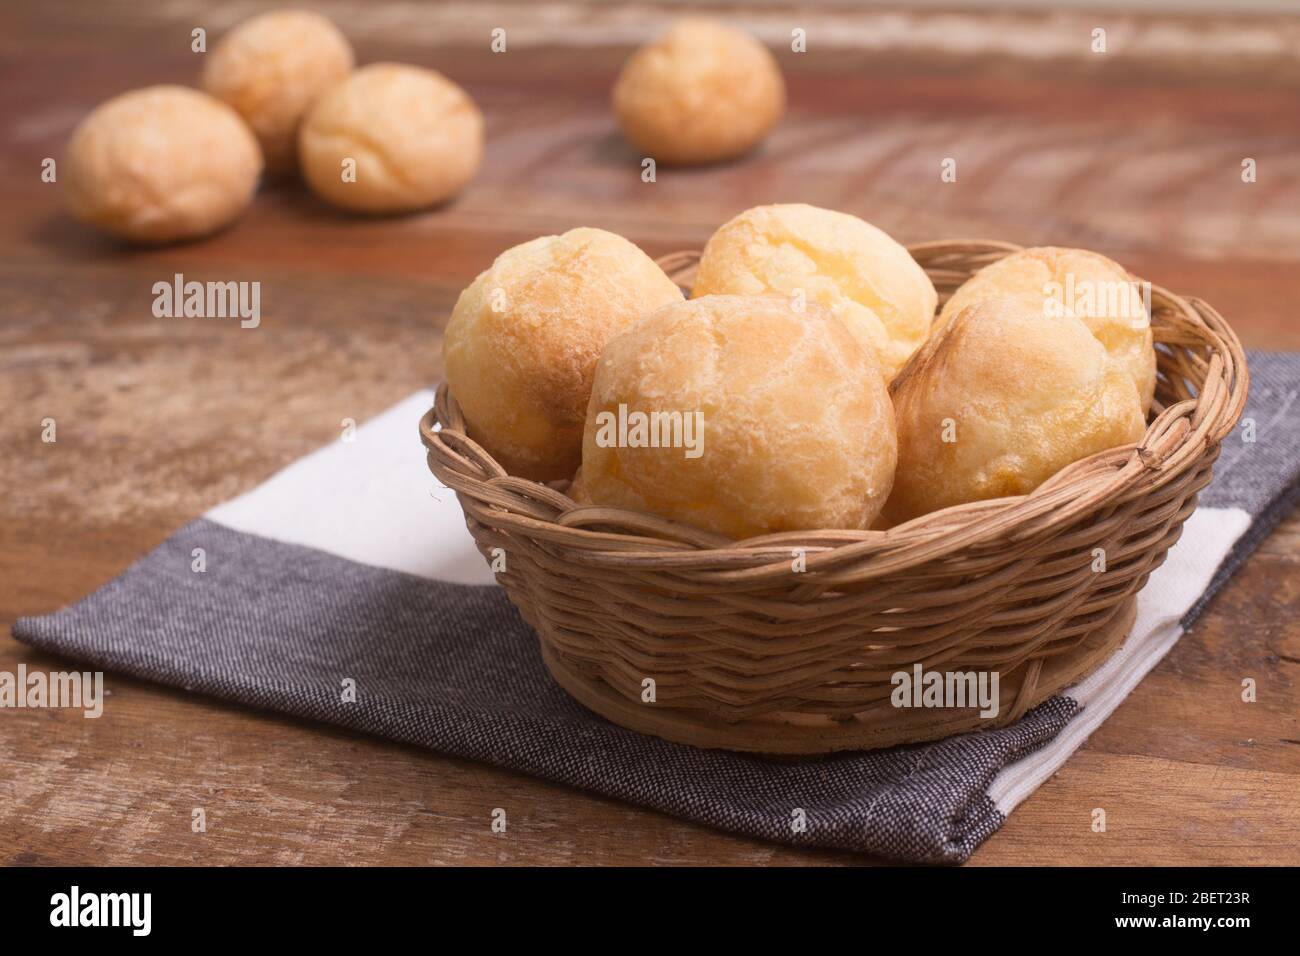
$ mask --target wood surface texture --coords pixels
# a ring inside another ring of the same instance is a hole
[[[714,227],[750,204],[800,200],[860,214],[906,242],[968,236],[1094,247],[1162,286],[1215,303],[1251,348],[1300,350],[1300,22],[1270,17],[870,10],[835,4],[737,6],[729,12],[777,46],[790,89],[790,112],[762,152],[739,164],[694,171],[660,169],[656,184],[642,183],[638,156],[621,142],[607,105],[609,88],[629,45],[650,34],[673,10],[615,5],[317,3],[353,37],[361,61],[396,60],[433,66],[467,87],[486,112],[489,144],[482,172],[458,201],[406,219],[354,219],[325,207],[297,186],[267,188],[239,224],[206,242],[153,250],[130,249],[80,227],[63,213],[60,186],[39,181],[41,159],[59,156],[73,124],[105,97],[152,82],[193,82],[201,65],[188,40],[195,25],[216,35],[261,4],[7,1],[0,14],[0,671],[64,666],[7,636],[16,617],[49,612],[92,592],[189,520],[337,436],[341,418],[365,419],[440,376],[440,330],[459,290],[509,244],[583,224],[620,231],[654,255],[700,245]],[[110,675],[104,717],[90,721],[71,711],[0,710],[0,863],[786,864],[871,862],[857,855],[772,847],[492,768]],[[1116,714],[974,856],[972,864],[1300,863],[1300,520],[1293,512]],[[188,279],[261,281],[262,326],[249,331],[228,320],[154,319],[151,286],[179,271]],[[808,53],[789,53],[789,29],[808,28]],[[1093,27],[1107,27],[1110,53],[1088,52]],[[489,52],[492,27],[508,29],[508,52]],[[490,833],[492,808],[507,808],[508,833]],[[41,443],[41,419],[58,420],[58,443]],[[958,182],[939,182],[944,157],[958,160]],[[1244,157],[1258,160],[1258,183],[1240,182]],[[1258,703],[1239,700],[1245,676],[1258,680]],[[1107,809],[1107,833],[1090,831],[1092,808]],[[190,832],[193,807],[206,808],[207,833]]]

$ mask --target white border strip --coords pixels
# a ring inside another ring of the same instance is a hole
[[[1101,668],[1063,694],[1077,701],[1082,709],[1049,745],[1002,769],[989,785],[988,794],[998,810],[1006,816],[1069,758],[1119,705],[1150,670],[1167,654],[1183,633],[1179,620],[1203,593],[1224,558],[1251,523],[1250,515],[1240,508],[1200,508],[1186,522],[1182,536],[1139,596],[1137,618],[1131,636]]]

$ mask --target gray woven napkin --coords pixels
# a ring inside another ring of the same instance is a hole
[[[1300,378],[1300,354],[1251,354],[1252,391],[1245,418],[1254,424],[1226,439],[1215,479],[1173,553],[1139,598],[1139,626],[1116,659],[1069,694],[1050,699],[1008,728],[970,733],[930,744],[788,762],[677,745],[622,729],[589,713],[555,685],[541,663],[535,637],[496,586],[460,582],[483,579],[450,495],[434,506],[440,516],[412,522],[410,496],[435,500],[414,425],[430,394],[416,395],[357,433],[364,455],[337,446],[308,457],[253,491],[181,529],[115,580],[73,606],[15,624],[14,637],[55,654],[191,691],[333,724],[534,775],[734,832],[781,843],[849,848],[910,862],[960,862],[1000,826],[1011,808],[1057,767],[1171,645],[1212,593],[1295,503],[1300,473],[1300,429],[1291,410]],[[355,681],[355,701],[343,700],[346,680]]]

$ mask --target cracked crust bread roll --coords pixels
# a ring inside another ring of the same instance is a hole
[[[75,218],[135,242],[158,243],[195,239],[217,231],[238,218],[252,201],[262,169],[262,154],[252,131],[232,108],[203,92],[164,84],[118,95],[97,107],[75,128],[68,146],[63,178],[69,206]]]
[[[764,45],[745,32],[708,19],[689,18],[676,22],[664,35],[636,51],[624,65],[613,90],[613,107],[627,139],[647,156],[666,164],[707,164],[736,158],[754,149],[784,113],[785,88],[778,64]]]
[[[882,515],[892,525],[947,507],[979,500],[1026,494],[1064,467],[1089,455],[1140,440],[1146,430],[1143,412],[1128,371],[1112,358],[1081,321],[1071,316],[1046,319],[1036,304],[1021,296],[983,299],[958,312],[897,379],[892,392],[898,427],[899,461],[893,491]]]
[[[355,61],[350,43],[330,20],[318,14],[299,10],[277,10],[251,17],[228,32],[206,58],[201,81],[202,89],[233,107],[254,130],[263,151],[268,172],[276,176],[291,172],[297,168],[297,134],[301,119],[324,91],[350,73]]]
[[[660,308],[608,343],[597,367],[587,416],[578,493],[581,501],[642,511],[739,539],[767,533],[804,529],[865,529],[871,524],[888,495],[896,463],[895,417],[877,366],[840,323],[815,306],[797,314],[786,298],[771,296],[708,296]],[[638,428],[636,416],[657,415],[661,425]],[[675,414],[681,417],[680,443],[667,439],[677,435]]]
[[[843,323],[859,342],[872,351],[888,383],[930,333],[938,295],[928,276],[903,247],[883,231],[851,215],[802,204],[782,204],[749,208],[719,228],[706,243],[691,295],[776,293],[822,306]]]
[[[407,212],[433,206],[457,194],[478,171],[483,147],[483,119],[477,106],[462,88],[434,71],[401,64],[377,63],[361,68],[323,94],[302,123],[299,133],[299,154],[302,173],[312,190],[329,202],[349,210],[377,214]],[[348,159],[354,162],[353,175],[349,175]]]
[[[1144,413],[1151,407],[1156,377],[1156,363],[1148,304],[1142,301],[1141,283],[1118,263],[1089,250],[1054,247],[1035,247],[1016,252],[980,270],[956,290],[941,312],[940,324],[976,301],[997,296],[1023,296],[1035,302],[1042,315],[1070,314],[1080,319],[1116,362],[1120,363],[1132,378]]]
[[[506,250],[459,295],[443,339],[447,381],[467,420],[470,437],[481,444],[510,474],[538,480],[568,478],[580,464],[584,421],[596,363],[607,341],[646,313],[668,303],[682,301],[682,293],[653,260],[627,239],[598,229],[578,228],[557,236],[541,237]]]

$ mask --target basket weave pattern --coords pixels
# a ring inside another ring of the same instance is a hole
[[[1143,440],[1075,462],[1029,495],[946,508],[887,531],[796,531],[737,542],[641,513],[577,505],[558,489],[510,476],[467,433],[464,416],[444,385],[419,425],[431,471],[456,494],[479,549],[488,558],[503,550],[507,570],[497,578],[541,640],[543,657],[557,680],[584,704],[625,726],[696,745],[775,753],[809,753],[890,745],[1007,723],[1101,664],[1128,632],[1135,595],[1174,543],[1245,403],[1247,372],[1240,343],[1221,316],[1205,303],[1152,287],[1152,323],[1159,361],[1156,399]],[[982,719],[973,710],[900,710],[891,705],[891,675],[919,663],[927,671],[998,671],[1003,705],[996,719]],[[909,249],[940,290],[941,302],[975,271],[1020,247],[988,241],[939,241]],[[679,284],[689,286],[698,254],[677,253],[659,262]],[[654,702],[643,701],[644,679],[654,680]],[[795,551],[805,554],[806,570],[794,571]]]

